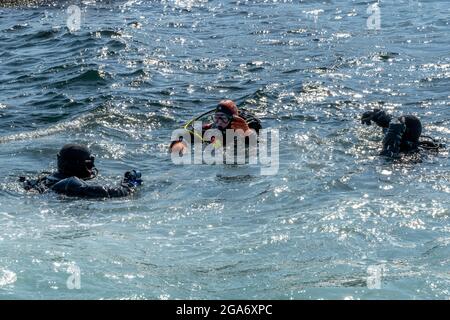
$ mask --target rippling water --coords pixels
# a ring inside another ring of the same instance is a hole
[[[218,298],[299,299],[304,298],[347,299],[448,298],[450,283],[449,168],[448,153],[425,154],[421,161],[389,162],[378,157],[382,135],[376,127],[361,127],[358,118],[362,112],[378,106],[396,115],[413,113],[421,118],[426,134],[448,141],[450,94],[450,7],[447,0],[412,1],[381,1],[381,30],[367,30],[368,1],[231,1],[179,0],[161,1],[73,2],[81,7],[81,29],[71,33],[67,27],[67,3],[52,6],[0,8],[0,161],[3,172],[0,182],[0,298],[68,298],[173,299]],[[166,152],[172,130],[227,97],[255,112],[266,126],[280,130],[280,170],[276,176],[262,176],[250,166],[174,166]],[[28,195],[21,189],[16,177],[54,169],[56,152],[68,141],[88,144],[95,153],[103,182],[115,183],[127,168],[141,168],[145,177],[145,187],[133,198],[108,201],[91,201],[62,198],[54,195]],[[383,270],[380,289],[369,289],[367,282],[371,267]],[[65,283],[75,267],[79,267],[81,289],[69,290]]]

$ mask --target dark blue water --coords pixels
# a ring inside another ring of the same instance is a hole
[[[378,128],[360,126],[359,114],[377,106],[395,115],[415,114],[423,121],[424,133],[447,141],[450,137],[450,7],[447,0],[413,1],[380,1],[380,30],[367,30],[368,1],[179,1],[75,2],[81,9],[80,31],[69,32],[67,3],[50,6],[0,8],[0,162],[3,174],[0,178],[0,298],[29,298],[214,299],[247,298],[270,299],[428,299],[449,297],[450,231],[450,182],[448,152],[424,154],[421,161],[390,162],[378,157],[382,135]],[[206,110],[225,97],[257,113],[264,125],[280,131],[280,168],[277,175],[262,176],[251,166],[204,165],[174,166],[167,154],[171,131]],[[16,177],[55,169],[55,154],[67,141],[87,144],[95,153],[102,182],[113,184],[130,168],[141,168],[146,184],[133,198],[108,201],[90,201],[24,193]],[[80,271],[80,289],[69,289],[65,283],[76,267]],[[367,286],[373,267],[383,271],[378,289]]]

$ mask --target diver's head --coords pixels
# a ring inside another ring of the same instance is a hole
[[[413,143],[418,143],[420,137],[422,132],[422,126],[421,122],[416,116],[412,115],[407,115],[402,117],[401,116],[401,120],[406,126],[405,139]]]
[[[75,176],[81,179],[88,179],[92,178],[96,176],[96,169],[94,163],[94,158],[88,148],[84,146],[75,144],[65,144],[60,151],[57,156],[58,172],[67,176]]]
[[[215,111],[214,118],[214,123],[216,128],[223,130],[228,127],[228,126],[233,118],[233,116],[238,115],[238,109],[235,103],[231,100],[223,100],[221,101],[220,101]]]

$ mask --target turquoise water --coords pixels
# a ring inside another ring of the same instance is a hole
[[[450,34],[448,1],[380,1],[381,30],[367,30],[368,1],[176,1],[69,2],[49,7],[0,8],[0,162],[3,173],[0,182],[0,299],[254,299],[445,299],[449,298],[450,232],[450,181],[448,153],[424,154],[421,162],[390,162],[378,157],[382,135],[378,128],[361,126],[357,117],[363,112],[377,106],[397,115],[413,113],[421,118],[426,134],[445,140],[450,139]],[[280,130],[280,167],[277,175],[261,176],[255,166],[200,165],[174,166],[166,152],[171,132],[192,117],[211,108],[222,98],[229,98],[257,113],[265,126]],[[142,170],[146,185],[132,198],[104,201],[69,199],[51,194],[33,195],[23,192],[16,177],[54,169],[57,150],[68,141],[88,144],[96,156],[101,182],[113,184],[131,167]],[[80,31],[70,32],[67,27],[67,4],[78,4],[81,9]],[[383,271],[378,288],[367,286],[373,267]],[[79,271],[79,289],[70,289],[66,280],[77,276]]]

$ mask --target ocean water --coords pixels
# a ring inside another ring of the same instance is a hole
[[[425,133],[444,142],[450,138],[450,6],[447,0],[379,1],[380,25],[373,29],[372,1],[247,1],[168,0],[162,1],[66,1],[44,6],[0,7],[0,276],[0,299],[448,299],[450,295],[450,181],[448,152],[422,154],[421,161],[391,161],[378,157],[383,133],[378,128],[360,125],[359,116],[365,111],[380,107],[395,115],[414,114],[421,118]],[[222,98],[229,98],[260,116],[264,127],[280,130],[279,173],[265,177],[251,165],[174,165],[167,153],[171,132],[198,114],[209,110]],[[40,172],[55,170],[56,153],[65,142],[86,143],[94,152],[102,183],[116,184],[125,171],[136,167],[143,172],[145,184],[134,197],[111,200],[87,200],[66,198],[52,194],[38,195],[24,193],[17,176],[37,176]],[[68,29],[69,4],[80,7],[79,29]]]

